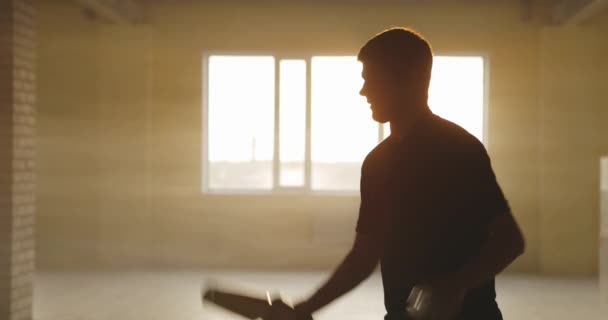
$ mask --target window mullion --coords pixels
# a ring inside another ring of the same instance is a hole
[[[203,143],[201,150],[202,164],[201,172],[202,186],[202,192],[207,192],[209,189],[209,178],[210,174],[209,167],[209,141],[210,143],[209,134],[209,85],[209,56],[204,54],[203,59],[202,77],[203,81],[202,90],[202,103],[203,101],[201,122],[202,126],[202,135],[201,139]]]
[[[274,115],[274,123],[273,166],[273,190],[277,190],[279,188],[280,180],[280,61],[281,61],[280,57],[276,56],[275,59],[275,76]]]
[[[311,105],[312,107],[311,98],[311,86],[312,82],[311,73],[311,61],[312,59],[309,55],[306,59],[306,110],[305,123],[306,121],[305,130],[305,154],[304,177],[305,182],[304,185],[305,189],[311,191],[311,168],[312,164],[311,157]]]

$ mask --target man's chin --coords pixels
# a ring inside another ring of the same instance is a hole
[[[375,112],[372,112],[372,116],[373,120],[379,123],[383,124],[389,121],[387,118],[382,115]]]

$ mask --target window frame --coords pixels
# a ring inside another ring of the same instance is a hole
[[[359,190],[314,190],[311,185],[312,173],[311,145],[312,107],[311,99],[312,93],[312,58],[322,56],[353,56],[353,52],[306,52],[295,53],[280,51],[242,51],[238,50],[230,51],[207,50],[202,53],[201,128],[201,192],[205,195],[283,195],[304,194],[337,196],[359,196]],[[209,167],[208,148],[209,142],[208,123],[209,101],[209,57],[218,56],[270,56],[274,58],[275,91],[274,96],[274,129],[272,172],[272,189],[255,189],[209,188]],[[280,82],[280,64],[282,60],[303,60],[306,64],[305,143],[304,162],[304,185],[297,187],[280,185]],[[488,137],[489,101],[490,57],[486,52],[465,51],[461,52],[436,52],[433,56],[468,57],[482,57],[483,67],[482,143],[487,146]],[[378,144],[383,140],[384,132],[384,126],[378,123]]]

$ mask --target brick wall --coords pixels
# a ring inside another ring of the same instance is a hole
[[[35,54],[35,20],[33,2],[26,0],[0,0],[0,319],[20,320],[32,318],[32,284],[34,269],[34,239],[35,201],[35,123],[36,119]]]

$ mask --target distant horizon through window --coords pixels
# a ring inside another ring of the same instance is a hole
[[[353,56],[316,56],[292,59],[268,56],[212,55],[206,61],[206,117],[204,124],[206,130],[203,160],[203,191],[239,192],[276,190],[357,192],[359,187],[360,166],[366,154],[378,143],[390,134],[388,123],[381,128],[371,117],[369,106],[359,92],[363,83],[361,76],[362,64]],[[435,56],[429,93],[429,106],[434,113],[458,124],[482,141],[484,140],[484,59],[480,56]],[[306,127],[306,114],[310,114],[310,129]],[[307,87],[307,67],[310,72],[310,87]]]

